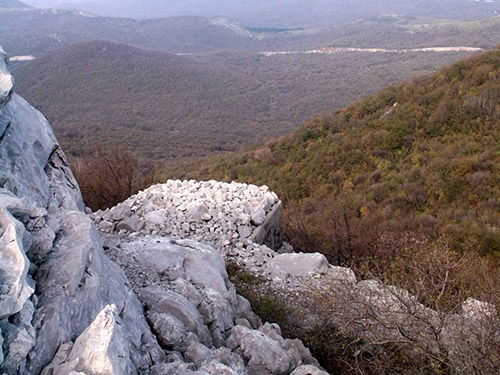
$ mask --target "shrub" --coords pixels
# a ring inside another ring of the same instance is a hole
[[[153,183],[155,176],[155,170],[152,164],[141,166],[136,158],[130,153],[122,150],[115,145],[109,149],[104,149],[96,145],[94,153],[86,157],[81,157],[73,159],[71,163],[74,175],[80,186],[85,204],[93,210],[109,208],[123,201],[138,191],[147,187]]]

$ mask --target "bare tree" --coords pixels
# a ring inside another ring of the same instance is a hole
[[[108,149],[104,149],[100,146],[96,146],[94,153],[88,156],[78,158],[72,161],[72,165],[75,176],[79,183],[85,203],[94,210],[111,207],[123,201],[139,190],[149,186],[153,181],[155,177],[155,170],[152,164],[144,166],[141,170],[140,162],[129,152],[125,151],[115,145]]]

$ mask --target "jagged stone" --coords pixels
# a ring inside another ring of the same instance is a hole
[[[254,209],[251,215],[251,221],[254,225],[258,226],[264,223],[266,216],[266,214],[264,209],[263,207],[261,208]]]
[[[181,349],[186,346],[186,339],[188,335],[188,332],[185,326],[181,321],[171,314],[159,313],[154,310],[149,310],[146,315],[154,331],[157,335],[160,341],[164,346],[171,347],[177,350]]]
[[[204,345],[200,343],[192,343],[187,349],[184,354],[184,357],[190,362],[194,363],[197,367],[201,367],[210,357],[211,353],[210,349]]]
[[[126,343],[126,339],[123,333],[118,310],[115,305],[108,305],[99,313],[95,319],[74,342],[61,346],[53,362],[42,371],[41,375],[66,375],[73,372],[87,374],[118,375],[129,375],[136,374],[137,370],[131,359],[130,349]]]
[[[314,274],[319,275],[325,274],[328,270],[329,264],[325,256],[319,253],[310,254],[296,253],[289,253],[287,254],[281,254],[277,255],[268,262],[266,268],[267,273],[273,278],[285,278],[289,276],[302,277],[308,277],[314,275]]]
[[[116,225],[116,229],[118,230],[122,230],[130,232],[138,232],[144,227],[144,223],[136,216],[129,216],[131,217],[127,217],[121,221]]]
[[[30,247],[31,243],[31,237],[22,224],[17,220],[4,208],[0,208],[0,226],[3,232],[0,238],[0,268],[2,272],[0,274],[1,289],[0,302],[0,319],[4,318],[17,313],[21,310],[28,299],[34,293],[33,282],[28,274],[29,266],[29,261],[26,255],[25,249]]]
[[[230,367],[219,362],[215,361],[211,361],[210,363],[204,365],[200,370],[200,372],[205,372],[209,374],[228,375],[238,375],[238,372],[234,370]]]
[[[144,215],[145,223],[146,227],[157,226],[155,225],[159,226],[164,225],[167,221],[167,219],[164,213],[159,210],[155,211],[149,212],[148,213]]]
[[[241,353],[244,358],[248,361],[248,368],[249,374],[284,374],[288,372],[290,365],[290,358],[287,352],[282,348],[278,342],[259,331],[251,330],[243,326],[235,326],[227,342],[229,348]]]
[[[481,319],[485,320],[490,319],[496,317],[497,313],[495,306],[491,304],[471,298],[469,298],[463,302],[461,308],[464,315],[472,317],[477,319]]]
[[[114,228],[114,224],[108,221],[104,220],[105,221],[101,221],[98,225],[99,230],[104,232],[107,233],[111,232]]]
[[[204,324],[203,319],[200,313],[186,298],[179,294],[171,291],[153,287],[147,287],[140,291],[140,298],[149,310],[162,314],[174,317],[183,323],[187,332],[191,332],[197,335],[201,343],[208,345],[212,345],[212,338],[208,329]]]

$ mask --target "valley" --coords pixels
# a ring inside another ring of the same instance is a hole
[[[14,71],[18,92],[30,100],[48,116],[63,146],[72,156],[81,156],[93,151],[96,142],[106,146],[116,143],[145,160],[161,162],[189,157],[196,157],[233,151],[288,133],[313,116],[328,113],[347,104],[354,99],[370,94],[385,86],[407,78],[429,73],[443,65],[465,56],[470,52],[455,52],[390,54],[382,53],[344,52],[336,54],[293,54],[269,56],[251,52],[217,52],[178,56],[161,52],[147,51],[120,44],[105,42],[85,42],[67,47],[18,66]]]

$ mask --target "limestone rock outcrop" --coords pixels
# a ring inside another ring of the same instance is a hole
[[[0,109],[9,101],[13,88],[13,78],[9,72],[7,68],[7,64],[6,55],[4,51],[0,45]]]
[[[213,247],[188,239],[182,240],[165,237],[145,235],[137,237],[133,236],[122,239],[112,236],[105,239],[106,253],[123,268],[131,284],[145,307],[145,313],[152,329],[162,345],[170,349],[170,363],[157,367],[169,374],[172,368],[191,370],[198,374],[289,374],[299,366],[307,364],[316,367],[317,363],[300,341],[284,339],[279,331],[267,332],[261,321],[252,311],[248,302],[238,294],[228,278],[223,258]],[[256,338],[246,349],[242,349],[247,341],[241,334],[242,330],[247,336]],[[281,361],[278,367],[273,361]],[[270,354],[269,349],[273,349],[275,354]]]

